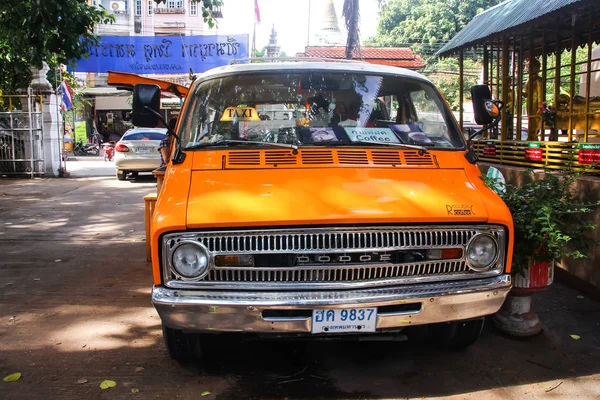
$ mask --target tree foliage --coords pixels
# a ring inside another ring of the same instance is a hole
[[[444,59],[431,60],[427,67],[423,72],[436,86],[445,97],[450,107],[454,111],[460,111],[460,101],[459,90],[460,86],[459,73],[459,64],[457,59],[453,58],[448,58]],[[470,88],[477,83],[479,72],[481,71],[482,65],[476,61],[465,59],[464,64],[464,77],[463,81],[464,101],[470,101]]]
[[[31,80],[30,66],[41,67],[43,61],[53,65],[70,64],[86,55],[88,46],[98,44],[99,37],[94,34],[93,26],[103,23],[112,23],[115,17],[102,7],[96,7],[83,0],[62,0],[58,1],[40,0],[0,0],[0,91],[6,93],[15,92],[28,86]],[[214,10],[223,4],[223,0],[198,0],[205,21],[210,27],[214,26]]]
[[[475,15],[488,8],[501,2],[503,0],[391,0],[382,7],[376,36],[368,41],[369,45],[390,46],[397,46],[416,45],[415,50],[419,51],[430,45],[434,46],[448,41],[460,31]]]
[[[203,19],[205,23],[207,23],[210,28],[212,28],[217,25],[217,20],[215,16],[215,12],[217,8],[223,5],[223,0],[191,0],[195,3],[197,3],[200,5]],[[167,0],[154,0],[158,3],[165,3]]]
[[[75,0],[48,1],[34,0],[0,0],[0,65],[0,86],[6,92],[12,92],[28,86],[31,79],[30,66],[41,67],[42,61],[51,61],[55,63],[68,64],[84,55],[88,45],[97,43],[97,38],[92,31],[95,24],[102,23],[111,23],[112,17],[103,9],[88,5],[85,1]]]

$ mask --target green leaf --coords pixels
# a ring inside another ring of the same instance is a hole
[[[6,382],[13,382],[17,381],[21,378],[22,374],[19,372],[17,372],[4,377],[3,381]]]
[[[136,388],[132,388],[131,391],[131,393],[139,393],[140,391],[140,390]]]
[[[105,389],[112,388],[116,386],[118,384],[114,381],[110,380],[105,380],[100,384],[100,388],[104,390]]]
[[[201,393],[201,396],[204,397],[208,396],[212,393],[209,391],[205,391]]]
[[[580,336],[575,334],[571,334],[570,337],[575,340],[580,340],[581,337]]]

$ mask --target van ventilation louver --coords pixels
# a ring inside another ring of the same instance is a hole
[[[260,152],[256,151],[249,151],[245,152],[233,152],[229,153],[228,158],[228,163],[231,165],[261,165],[261,156]]]
[[[304,151],[300,152],[303,165],[304,164],[332,164],[334,163],[332,151],[328,150],[317,150],[313,151]]]
[[[360,149],[354,150],[342,149],[336,150],[324,149],[322,150],[299,150],[296,155],[290,150],[242,151],[232,151],[228,153],[226,168],[262,168],[296,166],[313,167],[327,165],[342,165],[347,166],[356,165],[419,167],[436,167],[432,155],[428,153],[421,156],[417,151],[391,150],[364,150]]]
[[[373,163],[378,165],[385,164],[389,165],[391,164],[398,165],[402,163],[399,152],[395,151],[371,151],[371,155]]]
[[[340,164],[369,164],[369,160],[366,151],[357,151],[349,150],[351,151],[341,150],[337,150],[338,160]]]

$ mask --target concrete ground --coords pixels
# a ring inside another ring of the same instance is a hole
[[[155,191],[155,182],[149,175],[119,183],[107,162],[70,160],[67,165],[75,179],[0,180],[0,378],[19,371],[23,376],[16,382],[0,382],[0,398],[7,399],[404,399],[409,398],[484,399],[600,399],[600,304],[559,283],[535,297],[534,305],[546,327],[538,337],[517,340],[502,335],[488,324],[477,343],[463,352],[443,351],[425,341],[359,343],[323,342],[299,343],[223,341],[206,363],[181,366],[169,358],[163,346],[159,318],[150,303],[151,271],[145,260],[143,195]],[[116,381],[116,387],[104,390],[99,387],[103,379]],[[87,169],[95,176],[85,177]]]

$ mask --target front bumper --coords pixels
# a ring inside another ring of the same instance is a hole
[[[376,330],[468,319],[492,314],[499,310],[511,286],[511,275],[501,275],[491,278],[411,285],[372,289],[335,291],[275,292],[254,292],[175,290],[159,286],[153,287],[152,300],[165,326],[191,332],[220,332],[289,333],[311,333],[313,319],[309,316],[296,316],[272,317],[274,311],[297,310],[307,310],[309,315],[311,309],[378,307]],[[386,306],[411,305],[407,311],[385,312]],[[263,311],[268,311],[268,316],[263,316]]]
[[[114,161],[115,166],[117,170],[121,171],[125,170],[130,171],[140,171],[138,172],[151,171],[160,167],[161,163],[160,157],[148,158],[139,158],[134,156],[132,157],[115,156]]]

